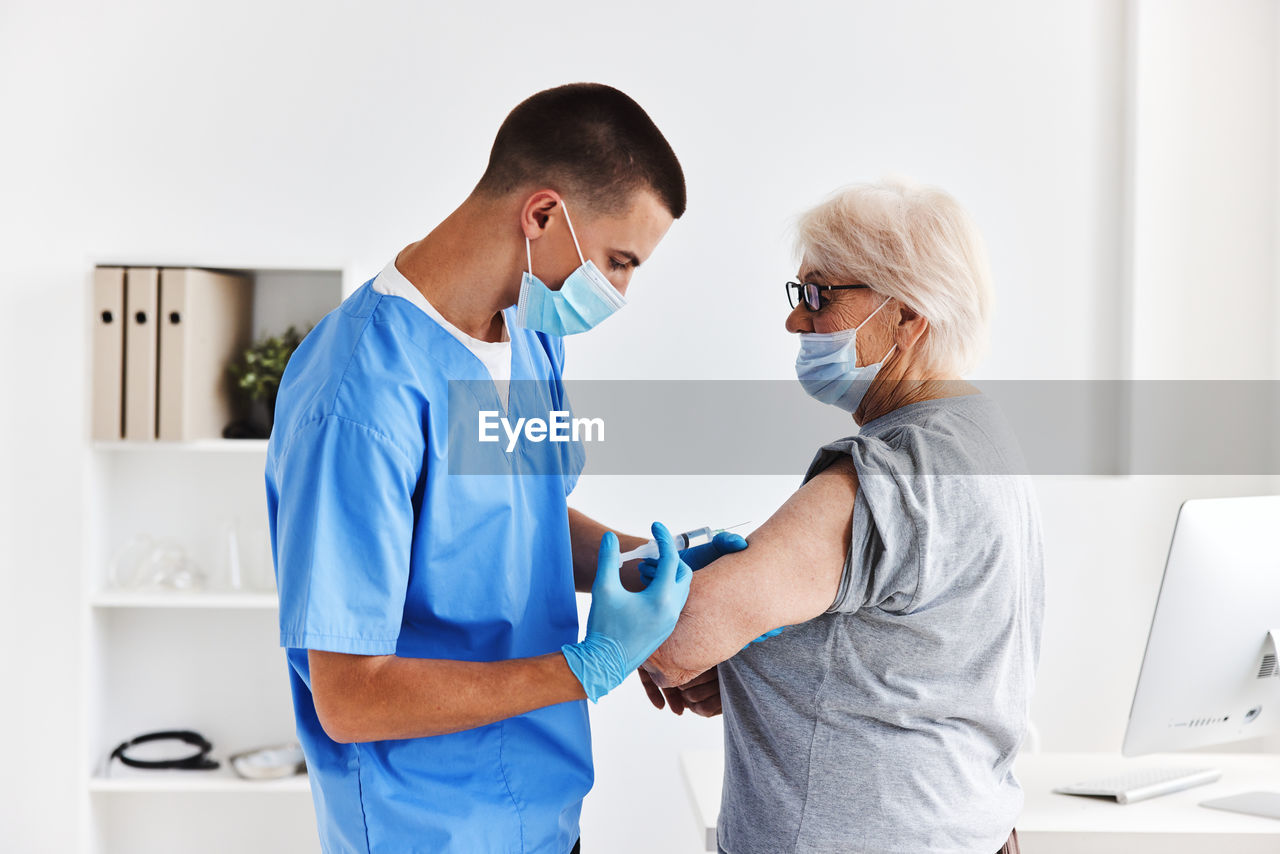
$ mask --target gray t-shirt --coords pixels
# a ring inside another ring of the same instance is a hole
[[[751,646],[720,666],[726,762],[718,839],[728,854],[779,854],[783,852],[884,852],[994,854],[1006,841],[1024,800],[1011,770],[1027,721],[1043,618],[1042,542],[1038,507],[1016,443],[996,405],[980,394],[907,405],[865,425],[858,435],[822,447],[809,468],[806,481],[843,455],[851,456],[859,478],[852,525],[852,543],[835,601],[826,614]]]

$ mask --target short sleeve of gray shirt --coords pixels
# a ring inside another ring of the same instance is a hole
[[[856,436],[830,443],[819,451],[805,476],[806,482],[843,455],[851,458],[859,479],[852,524],[852,543],[837,594],[827,613],[852,613],[869,606],[891,613],[908,613],[944,591],[950,580],[926,559],[929,544],[971,540],[994,526],[985,513],[965,513],[965,505],[976,497],[974,487],[990,486],[990,482],[950,482],[952,476],[1018,475],[1023,465],[1014,439],[1004,428],[1002,419],[992,419],[993,402],[976,395],[922,403],[889,413]]]

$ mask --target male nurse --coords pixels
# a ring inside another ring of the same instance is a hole
[[[511,415],[569,408],[563,392],[564,336],[592,328],[622,306],[631,277],[686,208],[683,173],[672,149],[648,116],[630,97],[605,85],[575,84],[537,93],[513,109],[498,131],[486,171],[469,197],[429,234],[406,248],[317,325],[294,354],[281,383],[267,461],[266,484],[280,606],[281,644],[287,651],[298,734],[306,756],[323,852],[327,854],[437,852],[577,852],[580,805],[593,780],[586,704],[620,684],[669,634],[685,601],[691,570],[720,552],[679,555],[661,524],[652,528],[662,553],[648,586],[629,564],[622,584],[618,553],[645,540],[619,535],[566,505],[581,466],[581,446],[562,456],[569,464],[528,474],[516,461],[507,475],[450,473],[450,391],[475,388],[479,407]],[[574,590],[593,593],[586,635],[579,641]]]

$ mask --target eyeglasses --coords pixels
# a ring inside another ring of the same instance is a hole
[[[870,289],[871,285],[863,284],[821,285],[815,283],[790,281],[785,285],[790,306],[794,309],[802,302],[810,311],[817,311],[830,301],[820,295],[824,291],[854,289]]]

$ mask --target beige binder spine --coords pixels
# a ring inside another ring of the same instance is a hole
[[[245,276],[201,269],[162,269],[160,279],[158,421],[160,439],[175,441],[218,438],[235,413],[227,367],[251,342],[252,282]]]
[[[147,440],[156,438],[157,337],[158,285],[158,270],[154,268],[130,268],[126,271],[125,294],[125,311],[126,315],[125,340],[124,438],[130,440]]]
[[[96,440],[119,440],[123,434],[125,294],[124,289],[124,269],[116,267],[95,268],[92,301],[92,396],[91,437]]]

